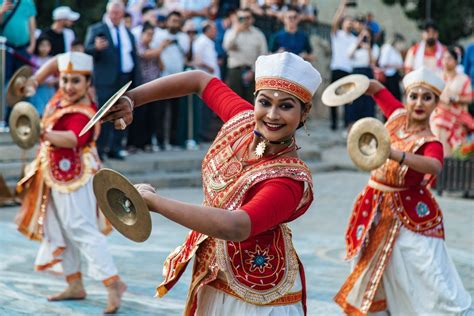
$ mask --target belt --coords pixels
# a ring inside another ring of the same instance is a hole
[[[302,298],[303,296],[302,291],[292,293],[288,293],[277,299],[267,304],[262,304],[262,306],[269,306],[290,305],[300,303],[302,302]],[[241,297],[231,289],[227,282],[223,280],[218,278],[207,285],[239,299],[245,301],[244,297]]]
[[[402,191],[407,190],[407,188],[393,187],[374,181],[376,180],[369,179],[368,186],[372,187],[374,189],[384,192],[398,192]]]

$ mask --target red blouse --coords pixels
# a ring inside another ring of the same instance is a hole
[[[380,107],[386,117],[390,117],[394,111],[400,108],[404,108],[404,105],[398,100],[385,88],[374,94],[373,98]],[[443,148],[441,143],[437,141],[432,142],[428,142],[421,146],[415,153],[421,155],[434,158],[438,160],[442,165],[444,161],[443,154]],[[418,184],[423,180],[424,174],[416,171],[409,168],[405,176],[405,183],[409,186]]]
[[[291,219],[303,195],[305,183],[288,178],[275,178],[260,182],[250,189],[241,207],[249,216],[251,221],[251,236],[257,235]],[[246,110],[253,110],[253,106],[239,96],[219,79],[214,78],[207,85],[202,94],[203,100],[225,123],[234,116]]]
[[[86,115],[79,113],[71,113],[63,116],[58,120],[54,126],[53,130],[64,131],[72,131],[76,135],[78,142],[76,147],[81,147],[85,145],[85,144],[89,142],[93,134],[93,129],[91,129],[79,138],[79,134],[85,125],[88,123],[89,119]]]

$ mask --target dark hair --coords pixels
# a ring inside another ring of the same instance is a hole
[[[146,32],[144,31],[150,30],[148,29],[154,30],[154,26],[149,22],[147,21],[143,24],[142,29],[142,33]]]
[[[203,23],[202,33],[206,33],[212,25],[212,22],[207,22],[207,21]]]
[[[52,42],[50,38],[46,35],[40,35],[40,36],[36,41],[34,52],[35,55],[39,56],[39,47],[42,41],[48,41],[52,46]],[[47,55],[51,55],[51,50],[50,53]]]
[[[129,12],[125,12],[124,14],[124,18],[129,18],[130,17],[131,19],[131,14]]]
[[[77,38],[76,38],[71,42],[71,46],[75,46],[80,45],[84,46],[84,43],[82,42],[83,41]]]
[[[460,59],[460,57],[458,53],[457,51],[456,53],[456,46],[451,46],[449,47],[448,47],[446,51],[447,51],[456,62],[457,63],[459,63]]]
[[[422,30],[427,31],[430,29],[434,29],[432,30],[438,31],[438,27],[434,20],[427,20],[423,23],[422,27]]]
[[[153,10],[155,9],[151,6],[144,6],[141,10],[141,14],[143,15],[152,10]]]
[[[166,19],[167,21],[170,17],[174,16],[178,16],[176,17],[182,18],[182,14],[178,11],[171,11],[166,17]]]

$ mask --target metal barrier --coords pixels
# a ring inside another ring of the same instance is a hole
[[[1,132],[5,129],[7,125],[5,121],[4,122],[6,108],[5,93],[4,88],[5,90],[5,70],[6,48],[6,37],[4,37],[0,36],[0,132]]]
[[[437,180],[436,189],[440,196],[444,191],[453,192],[457,191],[459,192],[463,192],[465,197],[467,197],[471,194],[474,194],[474,160],[473,158],[466,160],[461,160],[453,158],[444,158],[444,164],[443,169]]]

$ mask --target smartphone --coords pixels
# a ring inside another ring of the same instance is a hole
[[[357,1],[355,0],[349,0],[348,2],[347,0],[346,7],[357,7]]]

